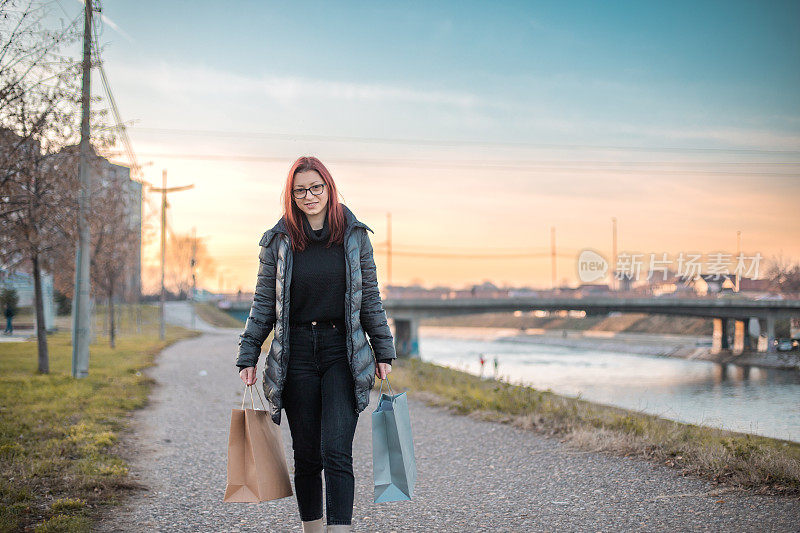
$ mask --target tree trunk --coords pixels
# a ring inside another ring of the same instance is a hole
[[[32,261],[34,282],[35,302],[35,315],[37,332],[38,356],[38,369],[39,373],[45,374],[49,373],[49,359],[47,342],[42,289],[41,278],[41,271],[38,252],[33,254]]]
[[[109,292],[109,302],[110,324],[110,346],[112,349],[115,348],[115,316],[114,301],[113,284]]]

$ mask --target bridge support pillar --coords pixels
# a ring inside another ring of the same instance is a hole
[[[729,349],[728,334],[728,318],[713,318],[713,332],[711,353],[720,353],[720,351]]]
[[[745,333],[744,348],[746,352],[756,351],[758,346],[758,336],[760,332],[760,325],[756,317],[751,317],[747,319]]]
[[[777,348],[775,345],[776,336],[775,333],[776,313],[767,313],[766,318],[766,338],[767,342],[766,353],[777,353]]]
[[[746,324],[744,320],[740,320],[736,319],[734,322],[734,329],[733,348],[732,353],[735,355],[739,355],[743,353],[745,348],[746,332]]]
[[[418,334],[419,320],[415,318],[394,318],[394,328],[395,346],[398,357],[410,357],[414,358],[419,357],[419,339]]]

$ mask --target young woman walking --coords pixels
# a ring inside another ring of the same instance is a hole
[[[298,506],[304,532],[323,532],[321,470],[325,475],[327,531],[349,531],[352,518],[354,491],[352,444],[359,413],[366,408],[375,378],[384,379],[391,370],[391,362],[396,356],[393,339],[379,293],[372,247],[367,231],[372,231],[338,200],[336,186],[329,171],[316,157],[301,157],[292,165],[284,188],[283,215],[274,227],[264,233],[260,241],[259,267],[253,303],[240,340],[237,361],[242,381],[251,386],[256,380],[256,367],[263,343],[274,327],[274,337],[269,348],[263,382],[273,421],[280,425],[281,409],[285,410],[291,434],[295,467],[294,480]]]

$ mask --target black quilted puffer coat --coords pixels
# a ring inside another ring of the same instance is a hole
[[[289,299],[293,257],[289,233],[282,217],[273,228],[265,232],[260,240],[259,267],[253,303],[243,332],[240,336],[236,365],[240,367],[255,367],[265,340],[274,327],[274,335],[269,350],[263,378],[264,392],[270,404],[272,420],[277,424],[281,422],[282,396],[289,358]],[[374,386],[376,359],[396,359],[394,343],[379,292],[371,242],[367,233],[371,228],[356,219],[350,209],[342,205],[346,220],[343,246],[346,266],[345,320],[347,331],[348,358],[355,385],[356,412],[360,414],[369,404],[369,392]]]

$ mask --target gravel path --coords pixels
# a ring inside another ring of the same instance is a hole
[[[708,482],[679,476],[673,469],[643,461],[575,450],[554,439],[504,425],[458,416],[415,400],[412,390],[409,400],[419,476],[413,501],[373,504],[372,499],[370,414],[377,404],[374,392],[370,406],[360,416],[354,443],[356,490],[353,525],[355,531],[690,531],[797,531],[800,520],[800,500],[737,492],[716,492]],[[239,331],[216,328],[201,336],[172,345],[158,356],[156,366],[146,371],[157,380],[148,408],[136,412],[132,420],[132,433],[124,436],[124,451],[132,465],[130,476],[150,489],[137,492],[100,524],[99,531],[183,531],[202,532],[301,531],[295,497],[258,504],[233,504],[221,502],[226,482],[226,459],[230,409],[239,407],[243,387],[233,366]],[[285,418],[281,425],[291,473],[291,438]]]

